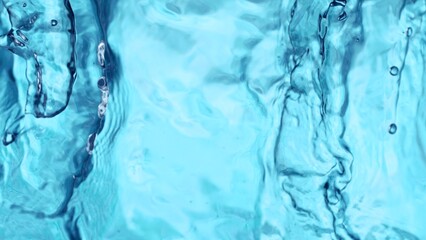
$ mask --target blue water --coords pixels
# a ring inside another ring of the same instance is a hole
[[[147,0],[2,0],[0,6],[0,127],[2,138],[0,146],[0,239],[160,240],[164,239],[207,240],[279,240],[354,239],[371,240],[426,240],[426,24],[426,0],[420,0]]]

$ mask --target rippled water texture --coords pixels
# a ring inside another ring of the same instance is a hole
[[[426,0],[67,0],[2,0],[0,6],[0,125],[2,143],[0,149],[0,239],[22,239],[155,240],[166,239],[313,240],[317,239],[414,240],[426,239],[426,25]]]

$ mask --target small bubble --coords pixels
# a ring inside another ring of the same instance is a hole
[[[3,142],[4,146],[6,146],[13,142],[14,142],[15,138],[16,140],[17,134],[15,133],[6,132],[3,138]]]
[[[51,21],[51,26],[56,26],[58,24],[57,20],[53,19]]]
[[[101,95],[102,99],[102,103],[106,105],[108,103],[109,91],[102,91],[102,97]]]
[[[98,88],[102,91],[107,91],[108,89],[108,87],[106,79],[103,75],[101,78],[100,77],[97,83]]]
[[[26,7],[27,5],[28,4],[24,3],[23,2],[22,7]]]
[[[393,77],[394,76],[398,75],[399,71],[398,67],[394,66],[393,65],[390,69],[390,73]]]
[[[98,62],[101,67],[104,67],[105,65],[105,43],[102,41],[101,41],[98,46],[97,53],[98,58]]]
[[[413,31],[411,27],[408,27],[406,34],[407,37],[410,37],[412,35]]]
[[[96,134],[94,133],[92,134],[90,134],[88,138],[86,146],[86,150],[90,156],[93,152],[95,139],[96,139]]]
[[[395,134],[397,130],[397,128],[396,124],[392,123],[393,124],[390,124],[388,132],[391,134]]]
[[[99,104],[98,107],[98,116],[99,118],[103,118],[105,114],[106,110],[106,107],[105,102],[104,104],[103,102]]]

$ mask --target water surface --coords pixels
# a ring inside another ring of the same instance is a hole
[[[225,1],[189,0],[171,1],[161,0],[95,1],[71,0],[51,2],[3,0],[0,9],[0,75],[1,79],[0,128],[3,132],[3,143],[0,147],[0,239],[287,239],[426,239],[424,208],[426,202],[425,63],[425,1],[331,0],[309,1],[243,0]]]

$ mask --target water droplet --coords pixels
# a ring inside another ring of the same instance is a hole
[[[397,128],[396,124],[392,123],[393,124],[390,124],[388,132],[391,134],[395,134],[397,130]]]
[[[92,134],[90,134],[88,138],[86,146],[86,150],[90,156],[93,152],[95,139],[96,139],[96,134],[94,133]]]
[[[408,27],[406,34],[407,37],[410,37],[412,35],[413,31],[411,27]]]
[[[105,43],[102,41],[101,41],[98,46],[97,53],[98,58],[98,62],[101,67],[104,67],[105,65]]]
[[[53,19],[51,21],[51,26],[56,26],[58,24],[57,20]]]
[[[107,91],[108,89],[108,87],[106,79],[103,75],[98,81],[97,84],[98,88],[102,91]]]
[[[394,76],[398,75],[399,71],[398,67],[394,66],[393,65],[390,69],[390,73],[393,77]]]

